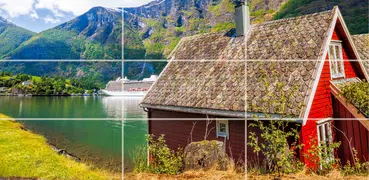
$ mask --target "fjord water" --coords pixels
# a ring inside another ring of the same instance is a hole
[[[146,147],[146,135],[148,132],[147,114],[139,105],[142,98],[133,97],[124,98],[124,106],[123,110],[124,122],[124,163],[125,171],[132,171],[132,157],[138,149],[136,148]]]
[[[122,166],[122,122],[124,123],[125,137],[125,141],[124,146],[126,150],[123,156],[130,162],[129,152],[138,144],[145,144],[144,139],[147,129],[147,122],[143,110],[138,106],[140,98],[127,99],[122,97],[96,97],[92,96],[84,97],[28,97],[2,96],[0,99],[0,113],[16,118],[24,125],[26,129],[44,136],[50,144],[52,144],[59,148],[63,149],[76,156],[99,167],[120,171]],[[123,120],[123,117],[136,117],[135,121]],[[31,119],[22,119],[24,118],[33,118]],[[126,165],[131,167],[131,164]]]

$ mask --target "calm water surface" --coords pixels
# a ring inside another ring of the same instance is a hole
[[[120,171],[122,166],[122,121],[124,124],[124,155],[126,168],[131,169],[131,165],[130,155],[137,145],[145,145],[145,136],[147,129],[146,113],[138,105],[142,98],[104,97],[19,97],[4,96],[0,98],[0,113],[16,118],[33,118],[33,120],[20,120],[26,128],[41,135],[45,136],[48,141],[60,148],[64,149],[82,159],[98,166]],[[77,120],[59,118],[81,118]],[[82,120],[85,118],[95,118],[92,120]],[[126,118],[135,118],[133,121]]]
[[[132,170],[132,156],[138,148],[146,145],[146,135],[148,130],[147,119],[147,113],[143,111],[139,104],[142,98],[124,98],[124,110],[123,108],[124,122],[125,126],[124,127],[124,164],[127,172],[128,171]]]

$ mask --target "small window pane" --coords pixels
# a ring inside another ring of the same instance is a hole
[[[329,141],[330,137],[330,134],[329,125],[327,122],[325,125],[324,123],[325,129],[325,133],[326,137],[325,140],[328,141]]]
[[[334,52],[334,46],[332,45],[330,45],[330,46],[329,50],[330,48],[329,52],[330,54],[329,53],[330,60],[331,60],[335,59]]]
[[[336,74],[336,63],[335,58],[336,60],[335,55],[335,49],[333,45],[330,45],[330,56],[329,54],[330,59],[328,60],[330,60],[331,68],[331,72],[334,74]]]
[[[344,72],[342,55],[341,48],[340,44],[333,44],[329,46],[329,54],[330,60],[331,74],[333,78],[344,77]]]
[[[219,131],[223,133],[226,133],[226,124],[222,123],[219,123]]]
[[[335,46],[336,57],[337,61],[337,68],[338,72],[336,73],[341,74],[343,74],[342,69],[342,63],[341,65],[342,61],[341,56],[342,51],[341,53],[339,46]]]
[[[319,127],[320,139],[319,140],[321,143],[324,139],[323,134],[324,136],[323,129],[323,128],[324,127],[320,126]]]

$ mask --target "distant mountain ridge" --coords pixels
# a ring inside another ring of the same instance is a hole
[[[15,25],[5,19],[1,17],[0,18],[0,55],[2,54],[6,54],[8,53],[17,47],[21,44],[29,39],[34,35],[37,33],[32,32],[21,27]]]
[[[22,73],[40,76],[60,76],[74,78],[79,78],[92,83],[94,82],[103,84],[111,80],[121,76],[122,67],[121,62],[98,62],[94,61],[88,62],[11,62],[12,59],[30,59],[34,60],[41,59],[116,59],[120,60],[122,58],[121,54],[122,50],[122,10],[99,7],[94,7],[87,12],[79,16],[72,20],[55,27],[39,33],[34,33],[11,24],[2,18],[0,20],[0,58],[10,60],[6,62],[0,62],[0,71],[16,73]],[[10,41],[3,41],[2,37],[4,33],[8,34],[10,33],[14,34],[5,36]],[[2,43],[10,47],[2,52]]]
[[[122,20],[121,11],[100,7],[94,7],[84,14],[72,20],[55,27],[33,35],[32,37],[21,43],[18,47],[7,53],[0,54],[1,57],[7,59],[121,59],[121,50]]]

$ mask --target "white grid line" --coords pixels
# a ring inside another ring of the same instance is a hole
[[[123,59],[109,59],[105,60],[99,59],[88,59],[90,60],[83,59],[77,60],[79,59],[43,59],[45,60],[39,59],[10,59],[12,60],[6,59],[0,60],[0,63],[5,62],[11,63],[20,62],[74,62],[85,62],[89,63],[98,62],[123,62],[121,61],[128,62],[162,62],[169,61],[169,59],[125,59],[121,58]],[[320,61],[317,59],[285,59],[281,60],[277,59],[170,59],[170,61],[175,62],[210,62],[214,61],[219,62],[225,61],[230,62],[243,62],[241,61],[248,62],[303,62]],[[369,62],[369,59],[345,59],[345,61],[354,62]],[[328,59],[324,61],[332,61]]]
[[[124,148],[125,148],[124,144],[125,142],[124,137],[124,126],[125,128],[124,124],[125,120],[124,119],[124,100],[123,98],[122,105],[122,128],[122,148],[121,152],[122,154],[122,172],[121,174],[122,180],[124,179],[125,169],[124,170],[125,165]],[[122,65],[121,78],[124,78],[124,59],[124,46],[125,42],[124,33],[125,28],[124,27],[125,22],[124,19],[124,8],[122,8],[122,43],[122,52],[121,56],[122,60]],[[124,83],[122,83],[122,92],[124,92]]]

